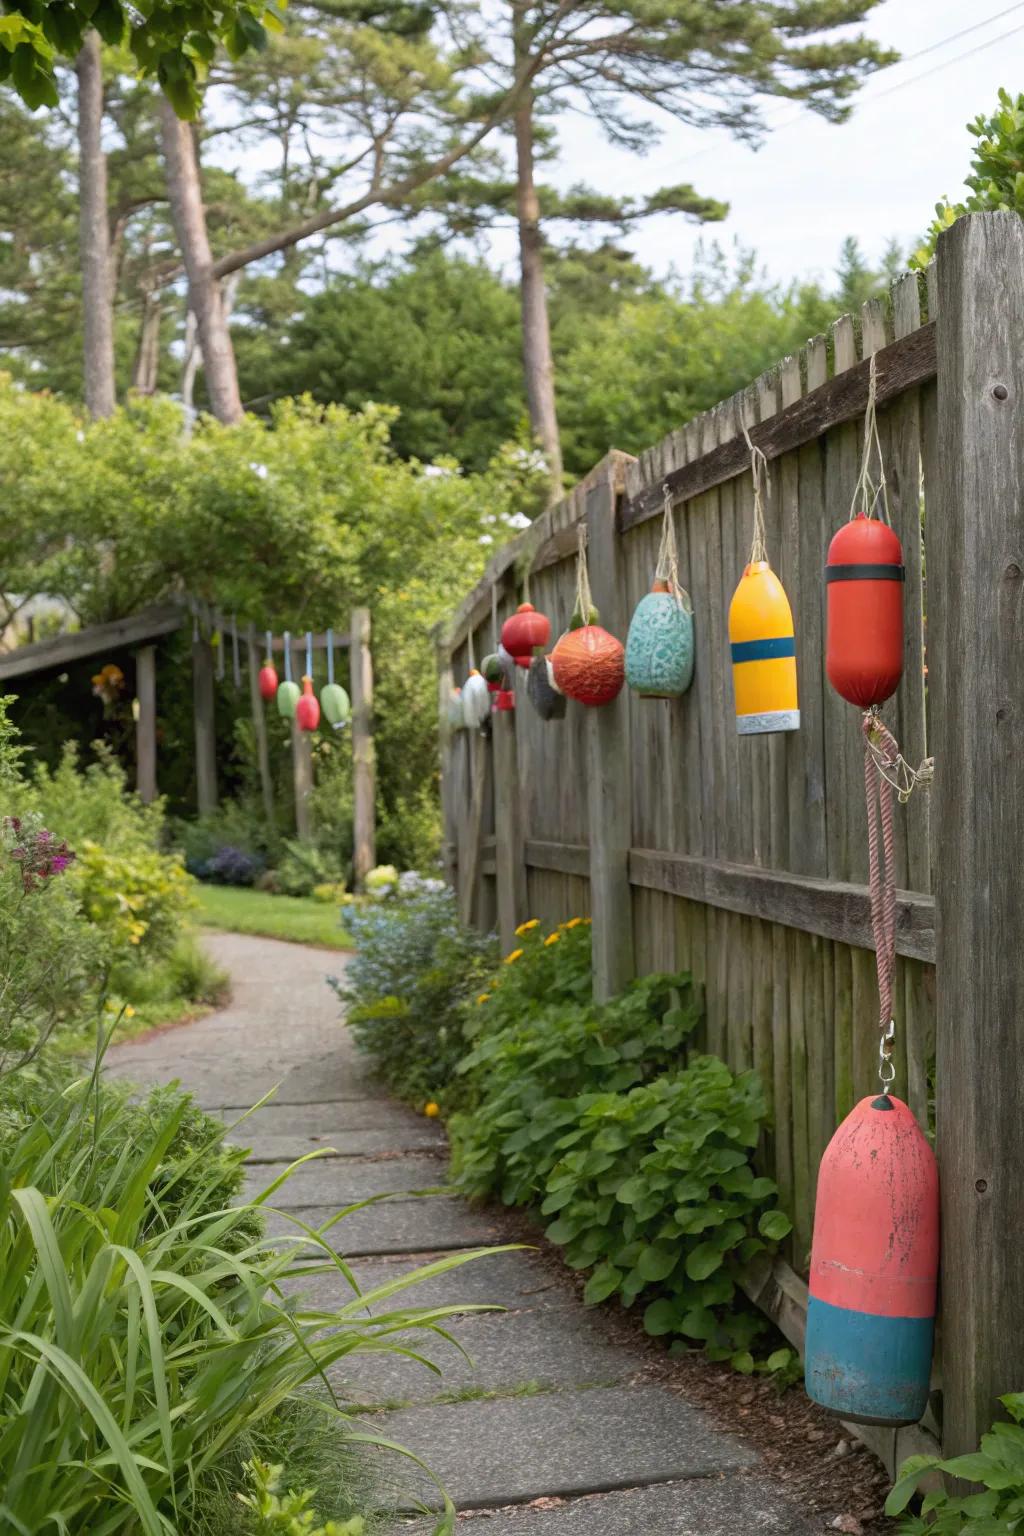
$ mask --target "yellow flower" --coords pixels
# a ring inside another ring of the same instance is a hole
[[[548,947],[558,942],[561,936],[559,932],[555,931],[550,934],[544,941],[545,947]]]
[[[505,958],[505,963],[510,964],[514,962],[523,955],[524,951],[520,948],[513,951],[507,956]]]
[[[435,1118],[439,1116],[440,1112],[439,1106],[435,1101],[430,1101],[424,1107],[424,1115],[429,1118]]]
[[[568,921],[564,926],[568,929],[573,929],[583,923],[585,920],[579,917],[575,917]]]
[[[529,931],[539,926],[539,919],[531,919],[521,924],[515,931],[517,936],[522,936]]]
[[[134,1017],[136,1010],[131,1005],[127,1005],[124,1010],[124,1016],[129,1019]]]
[[[489,992],[484,992],[479,994],[476,1000],[477,1006],[480,1006],[488,1000],[490,996]]]

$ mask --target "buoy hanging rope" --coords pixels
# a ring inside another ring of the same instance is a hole
[[[267,665],[273,665],[273,640],[272,631],[268,629],[265,633],[266,657],[266,661]]]
[[[586,552],[587,542],[587,527],[585,521],[581,519],[577,526],[576,598],[575,609],[579,615],[584,626],[590,625],[593,609]]]
[[[753,487],[753,519],[752,542],[748,561],[750,565],[767,561],[766,532],[764,513],[764,496],[770,489],[768,462],[762,450],[752,443],[745,421],[741,419],[741,429],[751,456],[751,468]]]
[[[850,522],[859,515],[869,519],[877,517],[881,508],[881,519],[891,527],[891,522],[883,455],[878,431],[876,409],[877,381],[876,354],[870,357],[868,399],[865,414],[864,438],[860,472],[853,493],[849,516]],[[878,460],[878,480],[874,480],[871,474],[872,452]]]
[[[668,484],[663,484],[664,505],[662,529],[655,575],[656,582],[664,583],[679,606],[688,614],[692,614],[692,606],[689,595],[679,582],[678,555],[671,494]]]
[[[333,629],[329,628],[326,632],[327,665],[328,677],[328,685],[333,687],[335,683],[335,667],[334,650]]]
[[[311,631],[307,631],[306,642],[306,675],[312,678],[313,670],[313,639]]]
[[[290,632],[285,631],[283,636],[284,648],[284,656],[285,678],[286,682],[291,683],[293,680],[292,676],[291,657],[291,639]]]
[[[235,690],[239,689],[241,685],[241,674],[239,644],[239,637],[237,625],[237,615],[233,614],[231,621],[232,645],[233,679]]]
[[[893,769],[901,758],[895,739],[875,710],[869,710],[864,714],[865,760],[870,899],[879,996],[879,1076],[884,1092],[888,1091],[895,1077],[895,1067],[892,1061],[895,1026],[892,1004],[896,949],[895,840],[892,781],[882,768]]]

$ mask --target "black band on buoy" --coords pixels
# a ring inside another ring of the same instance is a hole
[[[890,563],[868,564],[852,564],[826,564],[825,573],[826,582],[853,580],[888,580],[905,582],[905,566]]]

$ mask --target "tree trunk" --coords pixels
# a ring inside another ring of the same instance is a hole
[[[162,136],[171,212],[188,279],[190,308],[195,315],[208,392],[213,413],[224,424],[236,424],[243,415],[233,348],[219,279],[215,277],[202,196],[196,147],[191,126],[178,118],[166,98],[161,104]]]
[[[539,219],[539,204],[534,177],[533,97],[528,91],[516,112],[514,121],[517,159],[517,209],[521,271],[521,312],[525,381],[531,427],[544,452],[551,480],[551,501],[557,500],[562,494],[562,461],[555,396],[554,373],[544,272],[542,236]]]
[[[77,59],[80,229],[80,262],[82,282],[84,345],[84,383],[87,408],[93,417],[110,417],[116,406],[113,331],[113,293],[110,275],[110,246],[107,198],[107,165],[102,143],[103,91],[100,38],[95,31],[87,32]]]
[[[161,302],[159,291],[151,289],[145,291],[143,298],[143,310],[135,359],[133,367],[131,387],[134,393],[150,396],[156,392],[160,357]]]

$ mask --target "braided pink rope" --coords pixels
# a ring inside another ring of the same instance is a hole
[[[871,910],[878,980],[880,1029],[886,1034],[892,1018],[892,1002],[896,949],[895,843],[892,785],[876,759],[876,751],[884,768],[895,769],[900,759],[899,749],[895,739],[876,714],[867,711],[862,719],[865,739],[865,779],[867,807]],[[879,822],[881,827],[881,851],[879,847]]]

